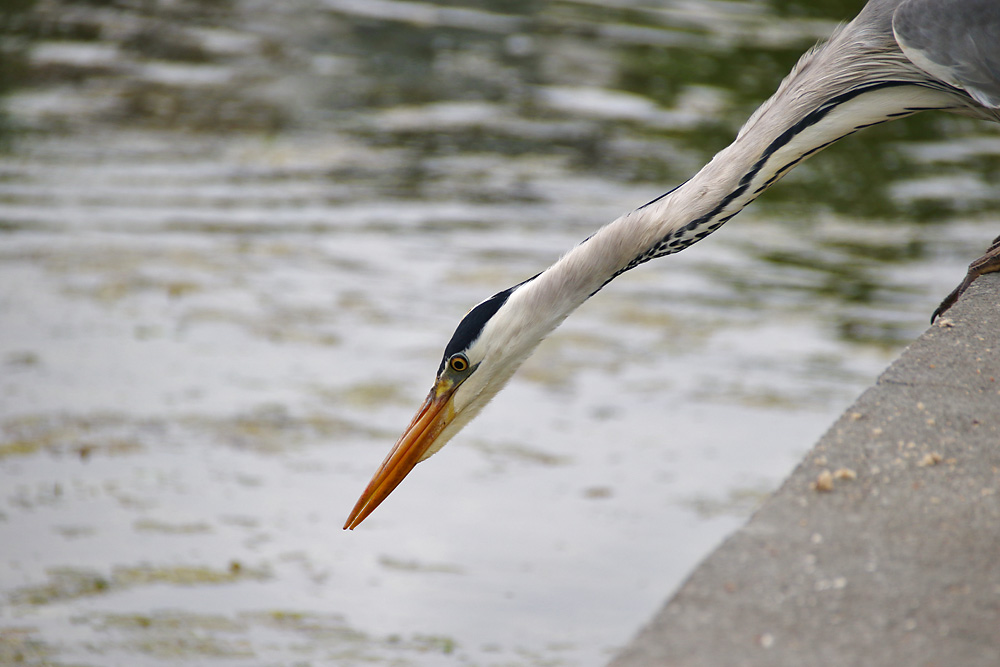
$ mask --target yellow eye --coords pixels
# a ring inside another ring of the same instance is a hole
[[[452,371],[460,373],[464,372],[469,368],[469,363],[466,357],[460,354],[456,354],[450,358],[449,365]]]

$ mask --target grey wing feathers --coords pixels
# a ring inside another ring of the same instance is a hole
[[[893,14],[893,31],[904,54],[915,64],[933,76],[951,85],[964,89],[979,103],[991,108],[1000,108],[1000,0],[903,0]]]

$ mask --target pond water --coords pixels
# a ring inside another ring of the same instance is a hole
[[[724,146],[805,49],[859,9],[862,2],[553,1],[251,0],[151,2],[15,2],[5,17],[4,152],[0,166],[0,663],[85,665],[601,665],[609,660],[692,570],[783,478],[827,427],[927,323],[930,312],[998,232],[1000,131],[981,122],[929,114],[865,131],[807,162],[717,234],[689,250],[626,273],[580,309],[534,355],[488,409],[442,452],[416,470],[358,530],[340,530],[355,500],[429,388],[444,345],[468,307],[537,272],[601,225],[685,179]]]

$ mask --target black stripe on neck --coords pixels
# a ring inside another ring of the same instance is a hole
[[[741,178],[736,188],[726,195],[710,211],[668,234],[612,276],[608,281],[633,268],[654,258],[680,251],[711,233],[739,211],[734,212],[716,220],[731,203],[747,191],[755,178],[774,155],[802,132],[818,123],[837,107],[863,94],[880,89],[921,84],[916,82],[900,81],[883,81],[855,88],[830,98],[784,131],[768,145],[757,160]],[[805,155],[811,154],[829,145],[833,140],[809,151]],[[794,165],[806,156],[800,156],[788,166]],[[643,208],[663,198],[667,193],[647,204]],[[755,197],[767,187],[765,186],[753,193]],[[768,186],[776,179],[770,179]],[[784,169],[778,169],[779,173],[783,173]]]
[[[787,129],[771,142],[751,168],[741,179],[737,187],[719,202],[719,204],[708,213],[687,224],[683,229],[692,230],[719,214],[734,200],[746,191],[753,180],[775,153],[790,142],[794,137],[818,123],[837,107],[863,94],[881,89],[915,84],[911,82],[899,81],[884,81],[853,89],[831,98],[805,116]]]

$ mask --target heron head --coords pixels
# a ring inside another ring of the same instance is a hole
[[[431,390],[408,426],[374,475],[355,506],[344,527],[352,529],[362,522],[391,492],[413,468],[416,464],[438,451],[474,417],[506,383],[519,365],[544,336],[535,322],[524,315],[529,311],[512,296],[530,280],[496,294],[477,305],[462,319],[446,347]]]

